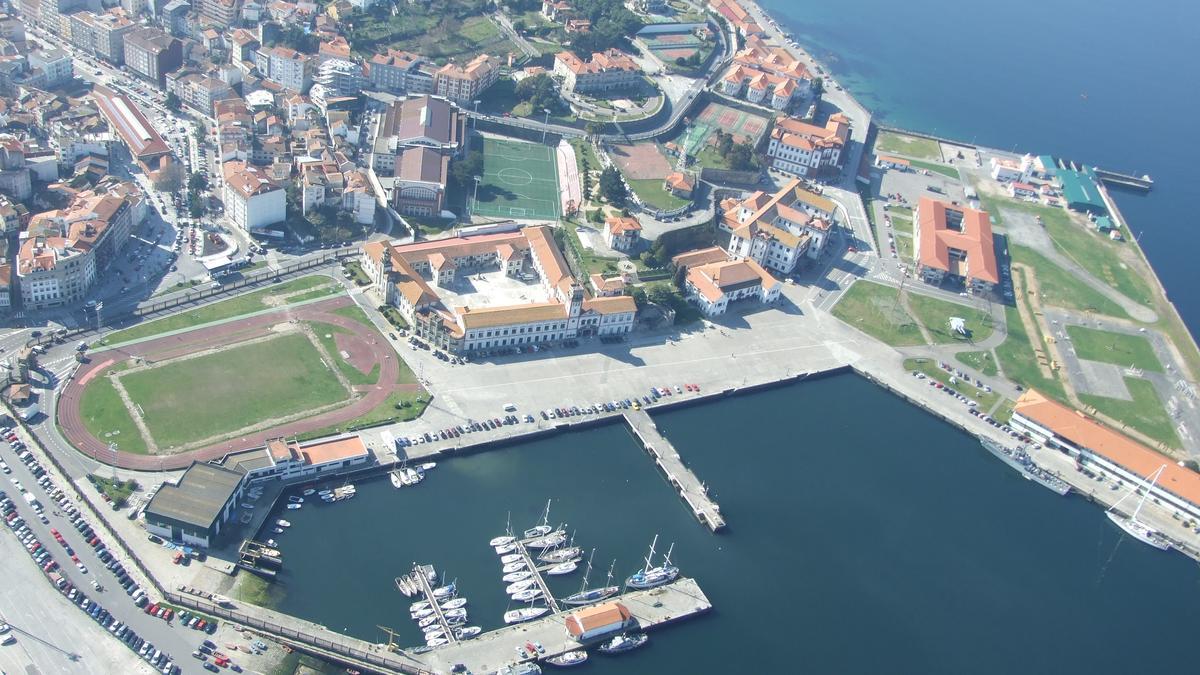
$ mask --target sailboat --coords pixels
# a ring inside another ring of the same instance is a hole
[[[495,537],[489,541],[489,545],[496,549],[498,553],[504,553],[498,550],[498,549],[512,544],[516,541],[516,537],[513,536],[511,522],[511,511],[506,518],[506,526],[504,535]]]
[[[552,531],[551,525],[549,527],[548,520],[551,501],[548,499],[541,524],[525,530],[523,534],[526,539],[531,538],[544,536]]]
[[[1107,510],[1106,514],[1109,519],[1134,538],[1144,543],[1164,551],[1171,549],[1171,543],[1157,531],[1140,521],[1137,517],[1152,489],[1166,467],[1165,463],[1146,478],[1153,478],[1145,488],[1145,491],[1132,515],[1128,517],[1119,514],[1115,510],[1120,503],[1137,491],[1128,494]]]
[[[575,561],[569,561],[557,564],[545,570],[545,574],[552,576],[563,575],[574,572],[578,567],[578,563]]]
[[[518,609],[506,611],[503,616],[503,619],[506,624],[514,624],[532,620],[541,616],[549,611],[549,607],[535,607],[531,606]]]
[[[646,589],[656,587],[670,582],[677,578],[679,573],[679,569],[670,563],[670,556],[673,549],[673,543],[665,556],[662,564],[656,567],[651,564],[658,536],[656,535],[651,545],[649,554],[646,559],[646,564],[643,569],[629,577],[626,581],[627,586],[637,589]]]
[[[510,584],[506,587],[506,592],[511,595],[516,593],[537,586],[537,580],[527,578],[523,580],[514,582]]]
[[[508,573],[503,576],[502,580],[507,583],[511,583],[518,582],[530,579],[533,573],[528,570],[522,570],[514,572]]]
[[[605,586],[591,589],[587,589],[588,580],[592,567],[592,556],[589,556],[586,571],[579,591],[563,599],[563,603],[569,605],[583,605],[602,600],[619,593],[619,587],[612,585],[613,569],[615,565],[615,559],[610,566]]]

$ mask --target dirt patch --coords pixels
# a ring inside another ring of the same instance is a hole
[[[366,340],[362,336],[337,333],[334,336],[334,342],[339,352],[334,358],[342,358],[351,365],[357,370],[365,375],[370,373],[373,368],[377,363]]]
[[[640,143],[631,145],[618,144],[611,146],[609,153],[614,162],[626,177],[636,180],[647,179],[664,179],[672,170],[671,163],[662,154],[655,143]]]

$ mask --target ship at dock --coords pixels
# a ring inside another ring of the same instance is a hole
[[[1067,495],[1071,490],[1070,484],[1039,467],[1022,448],[1009,448],[987,437],[979,437],[981,445],[992,454],[1018,472],[1027,479],[1043,486],[1061,496]]]

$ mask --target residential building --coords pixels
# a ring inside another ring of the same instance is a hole
[[[695,186],[695,181],[693,177],[685,173],[679,172],[672,172],[667,175],[664,180],[664,190],[677,197],[690,200],[692,198]]]
[[[350,213],[354,221],[359,224],[369,225],[374,223],[376,203],[376,198],[366,174],[359,170],[344,173],[344,186],[342,192],[342,208]]]
[[[633,250],[639,244],[642,227],[636,218],[632,217],[610,216],[605,219],[604,238],[605,244],[610,248],[617,251],[627,252]]]
[[[224,182],[223,192],[226,216],[232,224],[248,232],[264,228],[286,220],[285,191],[271,180],[265,171],[241,161],[228,161],[221,165]]]
[[[124,39],[126,34],[133,30],[136,26],[120,9],[98,14],[90,11],[81,11],[71,15],[71,42],[78,48],[114,64],[121,65],[124,61]]]
[[[788,108],[795,100],[811,96],[813,78],[805,66],[785,49],[769,45],[759,37],[751,37],[746,40],[746,46],[737,52],[730,67],[722,77],[719,91],[729,96],[741,97],[751,102],[780,110]]]
[[[322,62],[313,81],[325,88],[327,98],[329,95],[342,97],[358,95],[366,82],[362,65],[348,60],[331,58]]]
[[[1148,493],[1153,500],[1182,513],[1186,519],[1200,519],[1200,474],[1067,406],[1054,401],[1038,391],[1028,390],[1022,394],[1014,407],[1010,423],[1013,428],[1046,446],[1063,452],[1075,458],[1078,464],[1132,485],[1148,485]],[[1157,479],[1149,486],[1151,476],[1157,473]],[[1130,511],[1135,507],[1130,503]]]
[[[72,57],[63,49],[41,49],[28,53],[27,58],[31,74],[27,82],[32,86],[43,89],[58,87],[71,81],[74,77]]]
[[[547,226],[406,244],[372,242],[363,246],[362,265],[386,303],[396,306],[412,324],[417,335],[452,353],[526,346],[577,338],[582,335],[623,335],[632,330],[637,307],[630,296],[586,297],[583,287],[574,279]],[[460,275],[496,269],[511,278],[537,281],[546,299],[519,304],[477,307],[445,305],[434,287],[447,284]]]
[[[233,25],[237,19],[239,12],[240,0],[196,0],[196,8],[199,13],[201,21],[206,24],[222,28],[227,28]]]
[[[481,54],[473,59],[465,66],[449,63],[434,72],[434,94],[466,106],[476,99],[498,79],[500,72],[500,62],[498,58],[485,54]]]
[[[850,138],[850,121],[844,114],[838,113],[831,116],[823,127],[807,123],[788,117],[781,117],[776,120],[770,136],[767,152],[772,168],[793,176],[814,177],[841,173],[847,144]]]
[[[685,290],[689,301],[697,305],[706,316],[711,317],[725,313],[732,302],[743,299],[755,299],[764,304],[772,302],[779,297],[782,285],[753,259],[738,259],[715,262],[688,267],[685,276]]]
[[[207,117],[212,116],[215,102],[236,98],[237,95],[229,84],[217,78],[193,71],[177,70],[166,74],[166,85],[168,92],[173,93],[186,105],[198,111]]]
[[[74,242],[64,237],[31,237],[24,238],[17,256],[17,271],[23,303],[26,309],[36,310],[81,301],[96,278],[95,258],[75,246]]]
[[[32,196],[32,177],[30,169],[26,165],[24,143],[18,138],[9,134],[1,134],[0,139],[0,192],[18,201],[23,201]]]
[[[1000,282],[989,215],[985,212],[927,197],[921,197],[914,215],[914,231],[917,273],[927,283],[938,285],[947,279],[962,282],[968,291],[974,293],[987,293]]]
[[[610,49],[604,52],[593,53],[588,61],[583,61],[570,51],[564,51],[556,54],[553,71],[556,76],[562,78],[564,91],[583,93],[632,87],[641,81],[641,72],[636,62],[629,56],[615,49]]]
[[[147,532],[172,541],[194,546],[208,547],[213,544],[227,522],[233,518],[237,503],[243,493],[243,471],[203,462],[193,462],[176,483],[163,483],[143,511]]]
[[[13,14],[0,14],[0,39],[8,40],[19,53],[25,53],[27,46],[27,40],[25,30],[25,21],[20,17]]]
[[[386,54],[375,54],[367,64],[368,78],[375,88],[395,93],[423,94],[434,93],[434,74],[429,65],[422,56],[401,50],[389,49]]]
[[[793,179],[772,196],[757,191],[741,202],[731,198],[720,203],[723,213],[720,228],[731,233],[727,249],[732,256],[750,259],[764,267],[785,274],[790,274],[805,260],[819,258],[830,231],[832,221],[814,216],[806,210],[811,193],[801,187],[799,179]]]
[[[124,61],[129,70],[161,86],[165,86],[166,74],[180,68],[182,64],[182,43],[177,39],[156,28],[148,27],[134,30],[126,35],[124,41]]]
[[[37,13],[37,23],[46,30],[54,34],[65,37],[69,37],[70,31],[69,19],[64,25],[63,17],[68,16],[70,12],[85,5],[84,0],[40,0]]]
[[[301,93],[307,92],[312,83],[313,71],[313,63],[311,57],[284,46],[278,45],[268,50],[264,49],[259,49],[257,62],[259,69],[267,79],[280,85],[287,89]]]
[[[565,624],[568,635],[577,642],[583,643],[599,640],[627,630],[637,624],[629,610],[619,601],[611,601],[590,606],[570,612],[565,619]]]

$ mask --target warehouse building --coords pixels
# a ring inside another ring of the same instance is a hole
[[[176,484],[163,483],[144,511],[148,532],[170,540],[186,544],[207,547],[215,540],[232,516],[242,492],[244,472],[208,463],[193,462]]]
[[[572,612],[565,620],[567,632],[574,639],[580,642],[586,642],[605,638],[634,627],[637,623],[629,611],[622,603],[614,601],[599,604]]]

